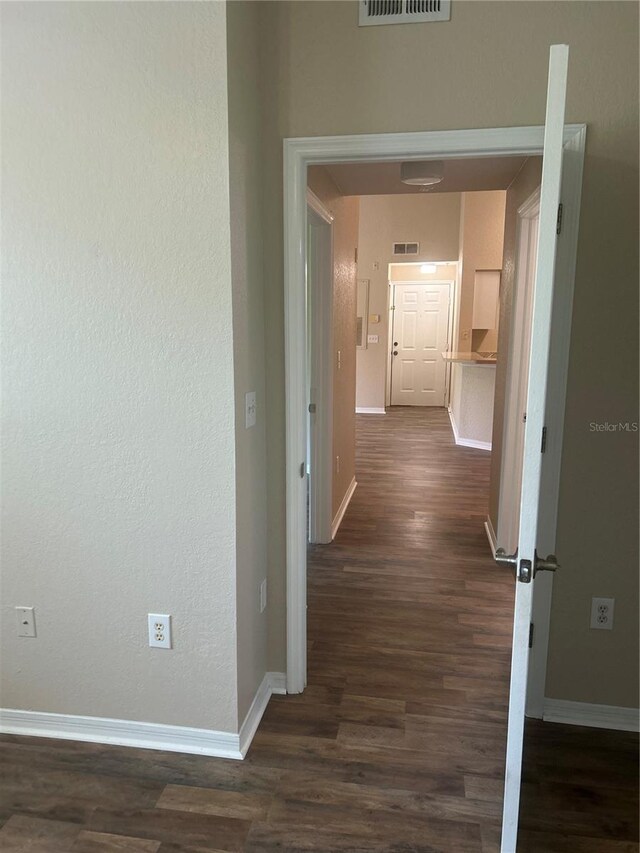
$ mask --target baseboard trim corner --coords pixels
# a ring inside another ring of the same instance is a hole
[[[493,558],[495,559],[497,544],[497,540],[494,528],[490,517],[487,515],[484,525],[488,540],[491,550]]]
[[[492,451],[492,443],[479,441],[472,439],[467,439],[460,436],[451,407],[448,407],[448,412],[456,445],[489,451]]]
[[[543,708],[543,721],[589,727],[636,732],[640,731],[640,713],[639,709],[579,702],[549,698],[545,698]]]
[[[377,407],[356,407],[355,411],[357,415],[358,414],[369,414],[386,415],[386,409]]]
[[[357,486],[357,482],[354,476],[344,496],[340,506],[334,518],[332,525],[331,535],[332,541],[335,537]]]
[[[0,733],[6,734],[68,740],[158,750],[238,760],[244,759],[272,694],[286,694],[286,675],[279,672],[266,672],[238,734],[230,732],[137,721],[14,709],[0,709]]]
[[[286,695],[287,692],[286,687],[286,673],[282,672],[267,672],[271,686],[271,690],[272,694],[281,695]]]
[[[243,759],[246,755],[266,709],[272,694],[277,693],[286,693],[286,677],[284,673],[272,672],[267,672],[257,690],[251,705],[240,728],[239,737],[239,751]]]

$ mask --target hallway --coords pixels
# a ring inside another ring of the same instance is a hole
[[[500,824],[514,579],[493,563],[484,529],[488,501],[489,453],[455,446],[447,413],[444,409],[391,408],[385,417],[361,415],[357,420],[357,488],[334,543],[309,549],[309,685],[303,696],[272,699],[249,758],[256,761],[268,747],[283,749],[281,734],[287,731],[288,767],[316,775],[291,780],[297,795],[278,807],[283,841],[292,842],[292,826],[298,824],[308,846],[311,825],[318,850],[481,850],[481,836],[488,851]]]
[[[306,851],[356,853],[496,853],[499,849],[514,588],[514,577],[493,562],[483,524],[487,513],[490,454],[455,445],[445,409],[390,408],[385,416],[360,415],[357,419],[357,488],[334,543],[310,548],[308,579],[308,687],[302,696],[273,697],[246,760],[257,768],[278,768],[281,774],[266,823],[253,823],[246,850],[255,853]],[[528,721],[527,725],[518,853],[636,853],[638,836],[636,763],[638,734]]]

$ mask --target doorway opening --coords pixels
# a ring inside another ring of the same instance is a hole
[[[518,156],[522,157],[541,156],[543,149],[544,127],[490,129],[347,137],[326,137],[285,140],[285,307],[287,419],[286,452],[287,488],[287,690],[292,693],[301,692],[306,684],[306,650],[304,645],[306,614],[306,556],[308,536],[306,470],[308,417],[306,305],[307,171],[310,166],[348,162],[353,163],[384,162],[435,157],[473,158]],[[585,131],[584,125],[566,125],[564,129],[564,161],[562,191],[565,210],[565,238],[558,247],[556,274],[573,283]],[[548,394],[557,404],[555,411],[562,413],[567,366],[572,287],[565,287],[554,296],[554,313],[559,331],[554,349],[556,368],[550,375]],[[554,467],[557,472],[561,444],[562,414],[554,430],[558,440],[553,444]],[[548,475],[548,494],[557,494],[557,476]],[[551,539],[555,530],[555,509],[552,499],[553,524],[548,523]]]
[[[287,554],[288,641],[287,684],[289,692],[302,692],[306,681],[306,646],[299,641],[305,637],[306,619],[306,499],[299,460],[304,457],[308,411],[304,358],[306,305],[299,286],[304,282],[305,248],[305,196],[307,167],[313,164],[376,159],[442,157],[452,153],[469,157],[476,153],[500,155],[505,154],[538,155],[542,152],[543,128],[513,128],[500,131],[475,131],[447,134],[412,134],[400,141],[395,134],[388,137],[306,140],[288,140],[285,144],[286,254],[287,418],[287,517],[288,521]],[[578,203],[584,143],[584,127],[564,128],[564,152],[563,197]],[[556,369],[550,373],[550,384],[555,384],[563,370],[566,377],[566,356],[568,349],[568,320],[572,292],[565,288],[554,296],[554,318],[565,318],[565,324],[555,322],[552,337],[552,351]],[[558,245],[557,271],[567,273],[565,280],[573,281],[578,207],[577,203],[564,242]],[[560,444],[562,426],[562,404],[554,426],[554,437]],[[553,471],[547,477],[554,489]],[[550,389],[548,399],[559,392]],[[559,395],[562,401],[564,385]]]

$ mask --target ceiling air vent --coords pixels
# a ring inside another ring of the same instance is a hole
[[[410,242],[406,243],[393,243],[393,255],[415,255],[419,254],[419,243],[415,242]]]
[[[359,26],[365,26],[387,24],[439,21],[450,21],[450,10],[451,0],[360,0],[359,7]]]

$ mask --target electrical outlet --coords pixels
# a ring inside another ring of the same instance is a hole
[[[159,648],[172,649],[171,626],[171,616],[168,614],[150,614],[148,616],[148,630],[149,646]]]
[[[260,612],[262,613],[266,609],[267,603],[267,579],[264,579],[260,585]]]
[[[615,598],[592,597],[590,628],[595,629],[613,630],[613,623]]]
[[[256,391],[245,393],[245,426],[247,429],[256,425]]]
[[[373,344],[377,344],[379,341],[379,336],[374,334],[367,335],[367,339],[368,343]]]
[[[18,631],[18,636],[32,638],[36,637],[35,615],[35,611],[33,607],[17,606],[15,609],[17,619]]]

